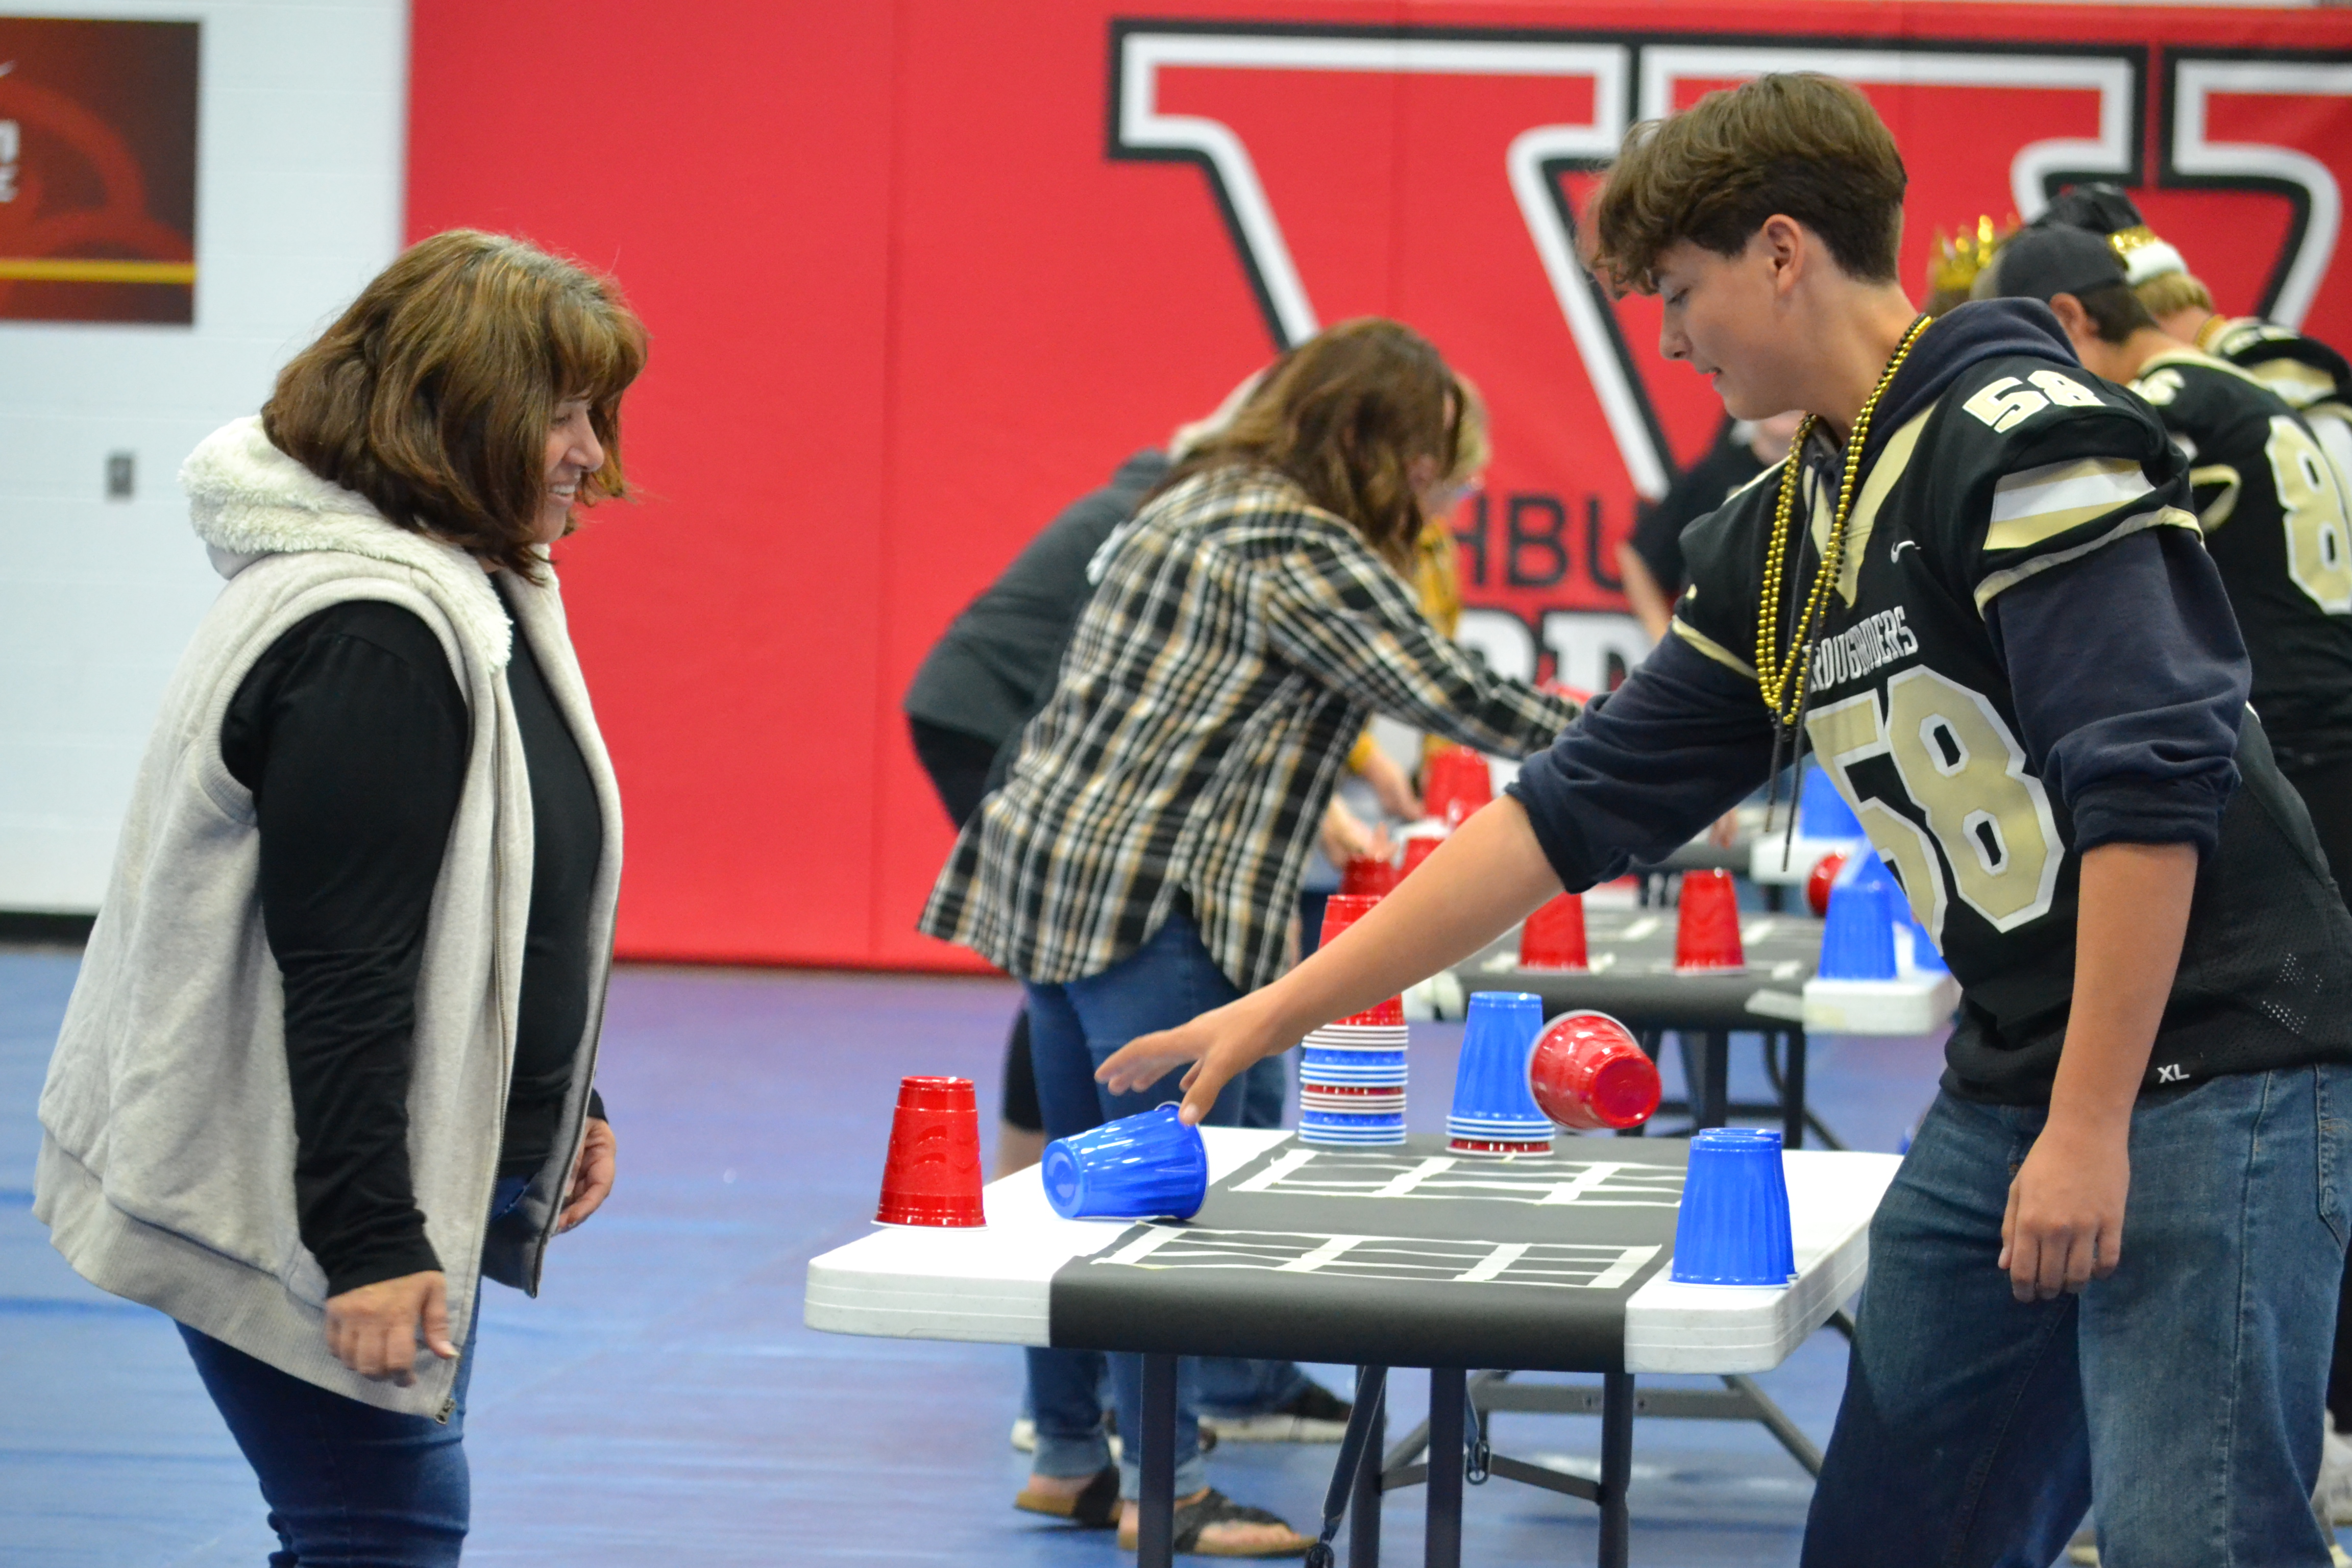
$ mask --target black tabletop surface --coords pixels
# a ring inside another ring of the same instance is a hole
[[[1204,1207],[1190,1221],[1137,1225],[1104,1251],[1066,1264],[1051,1281],[1051,1339],[1056,1347],[1414,1366],[1489,1366],[1584,1372],[1622,1370],[1625,1303],[1670,1258],[1687,1143],[1561,1137],[1550,1158],[1498,1160],[1449,1154],[1444,1139],[1419,1134],[1392,1149],[1320,1149],[1286,1141],[1213,1186]]]

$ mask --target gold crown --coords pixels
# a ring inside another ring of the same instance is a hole
[[[2128,262],[2133,252],[2147,246],[2162,243],[2148,226],[2144,224],[2111,232],[2106,237],[2109,244],[2120,258]]]
[[[1972,237],[1965,231],[1949,237],[1937,230],[1928,274],[1933,290],[1965,295],[1981,270],[1989,264],[2007,237],[1999,231],[1989,215],[1979,216]]]

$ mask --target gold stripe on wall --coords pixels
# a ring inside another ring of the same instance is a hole
[[[105,283],[194,285],[196,274],[194,263],[106,259],[0,258],[0,280]]]

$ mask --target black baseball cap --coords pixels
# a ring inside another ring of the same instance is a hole
[[[2001,246],[1995,262],[1994,297],[2035,299],[2046,302],[2058,293],[2079,294],[2103,286],[2126,284],[2127,278],[2125,263],[2104,236],[2063,224],[2023,230]]]

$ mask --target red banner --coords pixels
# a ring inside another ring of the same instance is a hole
[[[1911,173],[1903,275],[1918,283],[1935,232],[2032,214],[2070,180],[2123,184],[2231,311],[2268,313],[2352,347],[2352,272],[2336,264],[2343,180],[2352,161],[2352,17],[2338,13],[1922,5],[1429,5],[1199,7],[1178,20],[1125,16],[1088,0],[844,8],[699,1],[646,17],[618,0],[524,0],[499,8],[417,0],[411,231],[465,223],[517,229],[616,270],[653,327],[654,363],[630,406],[630,464],[657,500],[598,520],[563,554],[575,626],[622,773],[631,820],[623,946],[635,955],[930,967],[963,961],[910,929],[949,836],[895,710],[903,685],[938,630],[1066,500],[1103,481],[1121,456],[1205,410],[1274,348],[1344,317],[1377,311],[1418,325],[1488,395],[1497,455],[1485,493],[1460,514],[1472,637],[1499,666],[1597,686],[1643,649],[1613,574],[1635,500],[1706,446],[1721,412],[1701,380],[1657,356],[1654,302],[1606,300],[1575,261],[1580,204],[1628,125],[1764,69],[1823,69],[1861,85],[1894,128]],[[626,83],[578,104],[566,83],[506,69],[550,32],[595,37],[629,64]]]

